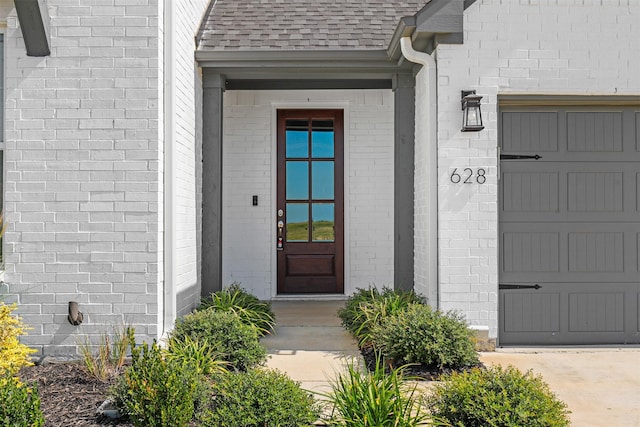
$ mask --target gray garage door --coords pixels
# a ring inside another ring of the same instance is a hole
[[[500,315],[499,345],[619,344],[640,342],[640,252],[640,108],[614,107],[543,107],[502,107],[500,113],[500,289],[499,293]]]

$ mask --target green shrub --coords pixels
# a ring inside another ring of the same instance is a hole
[[[192,364],[163,357],[163,352],[154,341],[150,347],[146,342],[140,347],[132,347],[132,364],[119,379],[113,390],[115,404],[132,420],[134,426],[147,427],[162,427],[169,426],[176,427],[187,426],[193,417],[194,409],[194,403],[200,379]]]
[[[202,426],[221,427],[303,426],[311,424],[317,420],[319,415],[318,406],[310,393],[301,389],[299,384],[290,379],[286,375],[276,371],[253,369],[246,372],[239,372],[223,374],[216,377],[212,384],[212,392],[214,396],[208,408],[198,415],[198,420]]]
[[[213,293],[208,297],[201,300],[200,310],[212,308],[217,311],[227,311],[232,312],[239,316],[243,322],[256,328],[260,336],[270,333],[273,329],[275,325],[275,316],[272,310],[270,302],[261,301],[255,296],[242,289],[239,284],[235,283],[230,286],[220,291]]]
[[[208,309],[201,311],[196,311],[178,320],[171,335],[171,340],[183,340],[188,336],[194,341],[207,342],[213,352],[229,364],[230,368],[244,371],[250,368],[263,363],[266,359],[266,349],[260,344],[257,332],[254,328],[244,323],[233,313]]]
[[[19,427],[40,427],[44,425],[44,419],[43,414],[40,408],[40,399],[35,384],[28,386],[20,382],[18,378],[8,375],[4,375],[0,377],[0,425],[4,426]]]
[[[3,302],[0,302],[0,375],[14,375],[23,367],[32,365],[29,355],[37,351],[23,344],[19,340],[19,336],[25,334],[28,327],[23,323],[21,318],[11,314],[17,308],[16,304],[7,305]]]
[[[569,425],[567,405],[557,399],[540,376],[535,376],[530,371],[524,374],[512,367],[505,368],[493,367],[488,369],[476,369],[463,373],[454,373],[443,377],[444,382],[436,385],[433,394],[427,398],[431,413],[446,420],[455,426],[474,427],[478,426],[514,427],[518,426],[537,427],[560,427]]]
[[[347,300],[344,306],[338,311],[338,315],[346,329],[357,338],[361,347],[366,347],[372,344],[371,339],[371,332],[375,326],[381,322],[384,318],[396,315],[396,314],[405,310],[411,303],[420,304],[424,304],[424,298],[416,294],[412,291],[402,291],[385,288],[380,291],[376,288],[371,288],[367,289],[359,289],[351,296]]]
[[[406,364],[420,364],[441,368],[460,368],[474,366],[479,363],[478,354],[475,350],[474,332],[470,329],[462,317],[456,313],[452,312],[445,313],[432,309],[426,305],[412,304],[404,311],[392,317],[385,318],[375,329],[372,334],[375,344],[385,356],[397,363]]]
[[[377,363],[375,369],[369,372],[364,372],[352,363],[348,363],[346,373],[340,375],[332,384],[332,393],[327,395],[332,408],[331,418],[327,422],[331,425],[350,427],[409,427],[421,425],[428,417],[419,404],[416,392],[416,385],[410,386],[404,377],[402,367],[393,369],[389,373],[385,373],[381,363]]]

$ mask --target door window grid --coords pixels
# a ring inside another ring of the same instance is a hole
[[[286,123],[285,138],[286,189],[287,225],[285,234],[287,242],[335,242],[335,202],[335,179],[334,175],[335,161],[335,144],[334,125],[332,120],[298,120],[288,119]]]

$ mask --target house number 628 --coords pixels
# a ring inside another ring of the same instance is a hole
[[[457,184],[461,183],[466,184],[471,184],[475,183],[480,184],[484,184],[486,181],[486,170],[482,168],[475,169],[469,168],[465,168],[460,172],[458,172],[458,168],[454,168],[450,176],[451,183]]]

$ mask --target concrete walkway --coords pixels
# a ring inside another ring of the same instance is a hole
[[[276,333],[262,339],[262,343],[267,347],[270,358],[267,363],[268,368],[277,369],[286,373],[293,379],[300,382],[303,388],[311,391],[325,393],[330,391],[329,381],[335,378],[335,374],[343,371],[345,364],[354,358],[360,357],[356,342],[342,326],[337,315],[338,309],[344,305],[344,301],[276,301],[271,304],[277,320]]]
[[[565,349],[549,348],[528,348],[499,349],[495,352],[481,353],[481,360],[486,364],[512,365],[523,371],[531,370],[540,375],[558,397],[568,404],[571,415],[572,425],[576,427],[606,426],[625,427],[640,427],[640,347],[612,348],[574,348]],[[356,343],[341,325],[336,313],[344,301],[278,301],[271,303],[278,322],[275,334],[261,339],[271,356],[266,366],[286,373],[308,390],[319,392],[330,392],[329,381],[342,371],[347,360],[360,357]]]

